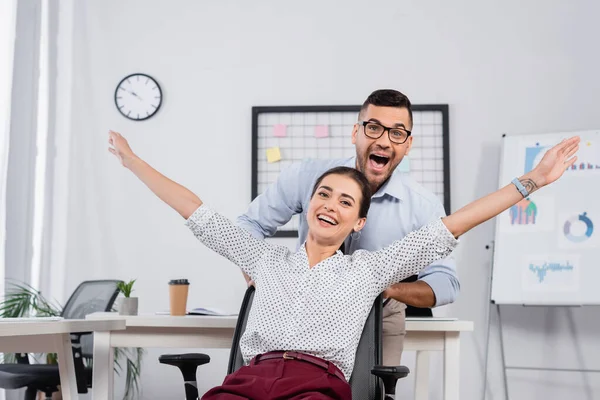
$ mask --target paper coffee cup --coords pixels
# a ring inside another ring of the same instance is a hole
[[[186,315],[187,307],[187,299],[188,295],[189,283],[187,279],[177,279],[169,281],[170,315],[177,316],[181,316]]]

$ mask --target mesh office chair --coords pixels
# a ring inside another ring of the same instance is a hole
[[[11,389],[27,388],[25,394],[24,400],[35,400],[38,391],[45,393],[47,399],[51,399],[52,393],[57,392],[60,381],[58,365],[54,364],[29,364],[27,354],[17,354],[17,364],[0,364],[0,388]],[[110,311],[119,293],[117,286],[118,280],[97,280],[95,281],[84,281],[73,292],[62,310],[61,315],[64,319],[83,319],[87,315],[94,312]],[[71,334],[72,350],[74,359],[78,392],[87,394],[87,388],[91,386],[92,377],[91,368],[85,367],[83,363],[83,358],[91,359],[93,351],[93,340],[91,332]]]
[[[395,388],[397,380],[407,376],[409,372],[408,368],[403,366],[389,367],[381,366],[381,350],[382,308],[381,295],[376,300],[365,324],[357,350],[354,368],[350,382],[352,390],[352,398],[356,400],[378,400],[395,398]],[[160,363],[176,366],[182,371],[185,386],[186,400],[194,400],[198,399],[196,376],[196,367],[210,362],[210,358],[207,354],[196,353],[192,354],[166,354],[159,357]],[[243,361],[239,343],[242,335],[245,330],[247,320],[254,295],[254,287],[250,286],[245,293],[233,338],[229,361],[227,374],[233,373],[243,365]]]

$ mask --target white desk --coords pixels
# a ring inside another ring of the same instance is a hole
[[[30,318],[20,320],[14,319],[0,319],[0,352],[15,353],[29,353],[56,352],[59,360],[59,370],[62,394],[62,398],[66,400],[73,400],[78,398],[77,388],[71,343],[70,334],[80,332],[96,332],[100,331],[115,332],[120,329],[125,329],[125,323],[121,320],[44,320],[40,321]]]
[[[427,321],[406,319],[406,335],[404,345],[404,351],[416,351],[415,380],[415,400],[425,400],[429,398],[429,351],[442,351],[444,355],[444,400],[459,400],[460,344],[460,332],[467,331],[473,331],[473,321],[438,321],[434,319]]]
[[[237,316],[225,317],[195,316],[176,317],[161,315],[120,316],[113,313],[93,313],[86,318],[96,320],[120,318],[126,320],[126,330],[96,333],[94,337],[93,399],[112,399],[114,395],[113,353],[111,349],[115,347],[195,348],[230,348],[237,319]],[[444,351],[444,400],[458,400],[459,392],[459,351],[460,331],[473,331],[473,323],[469,321],[413,321],[408,318],[406,323],[407,333],[403,349],[409,351],[417,351],[416,382],[416,400],[427,399],[429,368],[428,351]]]
[[[176,317],[165,315],[120,316],[115,313],[94,313],[85,317],[90,320],[98,320],[119,318],[125,321],[127,329],[119,331],[97,333],[94,337],[93,361],[94,359],[92,390],[94,400],[112,400],[114,396],[114,355],[112,349],[116,347],[190,348],[230,348],[238,316],[226,317],[194,316]]]

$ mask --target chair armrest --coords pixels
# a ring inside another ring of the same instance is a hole
[[[379,365],[372,368],[371,373],[380,378],[383,382],[385,389],[385,393],[390,395],[394,395],[396,386],[397,380],[405,377],[409,374],[410,370],[404,366],[387,366]]]
[[[181,371],[186,382],[196,381],[196,371],[198,366],[206,364],[210,362],[210,356],[202,353],[188,353],[186,354],[164,354],[159,357],[159,361],[160,363],[178,367]]]

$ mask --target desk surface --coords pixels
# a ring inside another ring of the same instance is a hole
[[[87,316],[86,319],[91,320],[102,320],[111,319],[124,320],[127,327],[155,327],[166,328],[170,327],[183,328],[235,328],[237,320],[237,316],[198,316],[194,315],[178,316],[147,314],[135,316],[122,316],[115,313],[94,313]],[[406,324],[407,331],[472,331],[474,322],[457,320],[453,321],[446,320],[414,321],[407,319]]]
[[[111,319],[124,320],[127,327],[155,327],[166,328],[170,327],[183,328],[235,328],[237,320],[237,316],[201,316],[195,315],[177,316],[148,314],[144,314],[133,316],[125,316],[110,312],[98,312],[87,315],[86,320],[100,320]]]
[[[0,337],[13,336],[24,336],[47,335],[67,333],[82,332],[109,331],[126,329],[126,322],[112,318],[101,320],[63,319],[59,320],[39,319],[39,321],[33,318],[2,320],[0,317]]]

